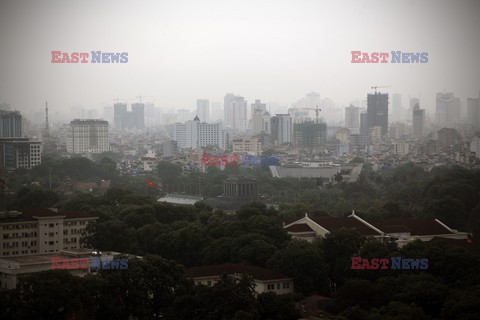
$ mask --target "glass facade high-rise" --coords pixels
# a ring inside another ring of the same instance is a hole
[[[374,127],[381,126],[381,135],[383,136],[387,134],[388,130],[388,101],[389,99],[388,94],[377,93],[372,94],[368,94],[367,99],[367,125],[369,130]]]

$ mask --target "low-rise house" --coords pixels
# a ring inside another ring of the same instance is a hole
[[[293,293],[293,278],[288,278],[281,274],[273,270],[251,265],[246,263],[223,263],[225,264],[203,266],[188,268],[186,271],[187,274],[197,285],[202,284],[208,286],[212,286],[220,280],[223,275],[227,275],[234,278],[239,279],[245,274],[251,276],[255,285],[255,291],[257,294],[270,291],[279,294],[284,294]]]

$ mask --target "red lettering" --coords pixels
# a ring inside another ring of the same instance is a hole
[[[362,269],[371,269],[370,267],[369,260],[367,259],[362,259]]]
[[[202,157],[202,161],[201,165],[204,166],[209,166],[209,162],[208,161],[211,157],[211,155],[209,154],[203,154]]]
[[[230,156],[230,160],[229,165],[232,166],[238,166],[239,158],[238,156]]]
[[[387,269],[389,268],[385,265],[388,265],[389,261],[389,259],[380,259],[381,269]]]
[[[389,53],[387,52],[384,52],[380,53],[380,58],[382,58],[381,63],[388,63],[388,61],[389,60],[385,59],[389,57]]]
[[[61,63],[61,59],[60,61],[59,57],[61,53],[61,51],[51,51],[52,58],[51,63]]]
[[[379,267],[379,262],[378,264],[379,259],[377,258],[373,258],[371,261],[371,269],[378,269]]]
[[[85,59],[89,57],[89,53],[85,52],[81,52],[83,53],[80,53],[80,58],[82,58],[81,63],[87,63],[88,61],[89,60]]]
[[[87,259],[79,259],[80,269],[88,269],[88,266],[87,265],[89,260]]]
[[[378,63],[379,61],[379,56],[378,58],[379,53],[377,52],[375,52],[371,54],[371,62],[374,63]]]
[[[72,56],[72,61],[70,62],[74,63],[78,63],[79,61],[79,54],[78,52],[74,52],[73,54],[72,52],[71,58]]]
[[[351,258],[352,264],[351,269],[362,269],[359,263],[361,260],[361,258],[359,257],[353,257]]]
[[[71,61],[70,62],[69,54],[65,52],[63,53],[62,54],[62,58],[61,62],[64,63],[70,63]]]
[[[62,259],[62,269],[69,269],[69,261],[66,259]]]
[[[359,58],[360,53],[361,55],[361,51],[351,51],[352,57],[351,63],[361,63],[361,60]]]
[[[228,162],[228,157],[225,155],[221,157],[221,166],[228,166],[229,160]]]
[[[71,262],[70,269],[78,269],[79,267],[78,263],[78,259],[72,259]]]
[[[362,57],[362,63],[370,63],[369,54],[367,53],[362,53],[362,55],[363,59]]]
[[[52,262],[52,269],[62,269],[62,267],[60,263],[62,259],[59,257],[53,257],[51,258]]]

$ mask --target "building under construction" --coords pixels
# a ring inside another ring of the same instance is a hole
[[[325,146],[327,131],[327,124],[322,122],[305,122],[301,123],[294,123],[294,142],[296,147],[308,149],[312,152],[317,152],[324,148]]]

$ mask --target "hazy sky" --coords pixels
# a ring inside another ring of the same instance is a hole
[[[77,105],[100,110],[103,105],[112,104],[114,98],[133,98],[139,95],[154,96],[156,106],[193,109],[196,99],[205,98],[221,102],[226,92],[241,94],[251,103],[255,99],[289,105],[313,90],[334,100],[337,106],[343,106],[352,100],[364,98],[372,85],[391,85],[387,92],[404,94],[403,105],[408,106],[408,96],[421,96],[422,106],[433,111],[435,92],[444,90],[453,91],[462,98],[479,96],[480,83],[480,1],[324,1],[312,0],[272,1],[252,0],[230,1],[226,0],[118,1],[38,1],[0,0],[0,103],[5,102],[22,111],[41,109],[48,98],[51,109],[59,111]],[[398,50],[409,52],[428,52],[429,62],[424,64],[351,64],[351,50],[372,52]],[[87,52],[98,50],[106,52],[128,52],[129,63],[125,64],[54,64],[50,63],[52,50]]]

